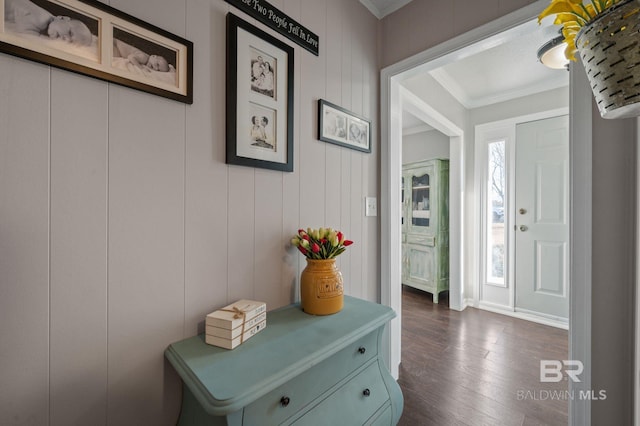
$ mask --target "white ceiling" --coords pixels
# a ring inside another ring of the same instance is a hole
[[[551,26],[539,27],[535,24],[531,31],[497,46],[433,70],[429,74],[454,96],[468,110],[529,95],[569,85],[568,72],[564,70],[552,70],[541,64],[537,58],[537,51],[545,43],[558,35],[555,27]]]
[[[434,130],[434,128],[423,122],[423,121],[407,111],[403,109],[402,114],[402,119],[403,135],[408,135],[420,133],[432,130]]]
[[[420,81],[432,77],[467,109],[472,109],[527,96],[549,90],[569,86],[569,73],[565,70],[552,70],[542,65],[537,58],[537,51],[545,43],[558,35],[558,29],[549,22],[543,22],[542,26],[537,25],[537,20],[521,25],[512,36],[501,39],[490,47],[474,54],[465,55],[461,53],[461,58],[407,80],[407,86],[420,88]],[[402,127],[413,129],[417,124],[409,116],[408,123]]]
[[[429,75],[435,79],[465,107],[471,109],[530,95],[552,89],[567,86],[569,81],[568,72],[561,70],[551,70],[542,65],[537,59],[537,51],[545,43],[558,35],[557,27],[553,26],[552,20],[546,19],[539,27],[536,21],[524,24],[519,36],[478,53],[464,58],[430,71]],[[413,0],[359,0],[367,9],[379,19],[399,9]],[[405,134],[415,133],[427,125],[406,111],[403,114],[403,126]],[[422,77],[418,76],[411,79],[413,81]]]

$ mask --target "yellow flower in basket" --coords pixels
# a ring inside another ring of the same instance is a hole
[[[577,50],[575,42],[577,35],[581,28],[594,20],[602,13],[613,6],[625,0],[552,0],[550,4],[538,17],[538,22],[548,16],[555,15],[556,17],[554,24],[562,26],[562,33],[567,46],[565,53],[566,58],[573,61],[576,61],[575,54]]]

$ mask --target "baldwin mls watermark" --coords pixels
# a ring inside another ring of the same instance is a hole
[[[520,389],[516,391],[517,400],[547,401],[560,400],[560,401],[587,400],[597,401],[607,399],[607,394],[606,390],[552,390],[540,389],[532,390]],[[580,375],[584,372],[584,366],[582,362],[578,360],[540,360],[540,372],[539,379],[541,383],[557,383],[570,380],[575,383],[581,383]]]
[[[556,383],[565,379],[564,374],[574,382],[581,382],[579,377],[582,373],[584,369],[583,363],[578,360],[566,360],[562,361],[556,360],[540,360],[540,382],[545,383],[550,383],[548,382]]]

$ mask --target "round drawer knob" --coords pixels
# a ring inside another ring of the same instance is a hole
[[[366,350],[366,348],[364,347],[359,347],[358,352],[361,354],[365,354]]]
[[[280,401],[281,405],[284,407],[288,406],[290,402],[290,398],[286,396],[283,396]]]
[[[369,389],[368,388],[363,391],[363,395],[366,397],[370,396],[371,393]]]

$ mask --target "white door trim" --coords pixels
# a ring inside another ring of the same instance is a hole
[[[425,70],[432,69],[443,63],[471,53],[462,53],[461,49],[472,46],[482,49],[489,47],[491,37],[507,37],[518,26],[536,17],[548,4],[548,0],[538,0],[521,9],[383,69],[381,77],[381,302],[393,308],[400,315],[401,309],[400,186],[401,164],[401,110],[400,81]],[[582,360],[584,367],[580,389],[591,389],[591,270],[591,218],[592,196],[591,166],[592,154],[591,131],[592,97],[584,71],[578,67],[572,66],[570,79],[571,105],[571,216],[572,220],[571,237],[572,251],[571,274],[573,281],[582,283],[571,290],[570,326],[569,339],[570,359]],[[401,325],[399,317],[391,322],[389,329],[389,343],[387,357],[392,374],[397,378],[399,374]],[[590,426],[591,405],[589,400],[569,401],[569,425]],[[577,388],[574,384],[570,384],[571,389]],[[478,243],[472,239],[471,244]]]
[[[592,277],[591,273],[592,259],[592,127],[593,97],[586,73],[581,64],[577,63],[570,66],[570,166],[571,172],[570,191],[571,229],[570,233],[571,257],[570,274],[573,285],[570,291],[569,342],[569,359],[583,361],[584,369],[580,383],[569,381],[570,390],[577,394],[579,390],[591,391],[591,323],[592,301]],[[580,425],[591,426],[591,400],[569,400],[569,425]]]

